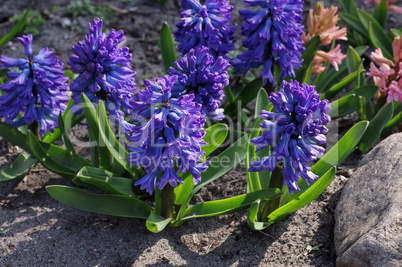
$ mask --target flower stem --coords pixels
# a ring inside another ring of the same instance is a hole
[[[282,168],[281,168],[277,166],[272,173],[270,181],[269,188],[279,188],[281,191],[283,187],[283,181]],[[266,220],[269,215],[270,214],[274,211],[280,207],[280,202],[281,198],[279,197],[272,200],[267,201],[265,204],[261,218],[261,222],[262,221]]]
[[[174,189],[170,184],[166,184],[164,188],[162,189],[161,194],[161,216],[165,218],[173,218],[174,197]]]
[[[37,121],[33,121],[28,127],[28,129],[32,132],[36,139],[40,141],[41,140],[40,131],[39,125]]]

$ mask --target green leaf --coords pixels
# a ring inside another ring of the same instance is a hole
[[[349,74],[357,71],[362,61],[362,60],[360,57],[360,56],[353,47],[349,46],[346,56],[346,63]]]
[[[227,110],[227,114],[230,115],[234,114],[239,107],[240,105],[240,109],[241,109],[247,105],[250,101],[254,100],[259,92],[263,85],[263,79],[261,78],[256,78],[256,79],[246,85],[242,90],[239,95],[234,98],[231,104],[224,109]]]
[[[340,13],[339,15],[344,22],[350,27],[360,34],[366,39],[369,39],[368,30],[362,23],[356,13],[356,16],[344,13]]]
[[[306,72],[318,50],[320,43],[320,37],[321,36],[317,35],[309,41],[305,46],[305,50],[302,52],[302,56],[303,60],[301,68],[297,70],[295,70],[295,75],[297,81],[302,82],[305,76],[306,76]]]
[[[348,75],[342,79],[342,80],[325,92],[321,94],[321,99],[330,99],[340,92],[343,89],[349,84],[356,79],[357,75],[359,75],[361,74],[356,71]]]
[[[248,135],[245,135],[239,139],[228,148],[217,156],[212,159],[207,170],[201,174],[201,181],[193,189],[190,193],[184,191],[183,194],[184,196],[180,196],[185,200],[178,203],[178,204],[182,205],[178,214],[176,218],[180,219],[184,216],[184,212],[188,204],[193,196],[197,192],[203,187],[208,184],[214,181],[226,173],[235,166],[239,163],[245,159],[245,154],[248,137]],[[188,194],[184,195],[184,193]]]
[[[374,9],[373,16],[382,27],[384,29],[386,29],[387,11],[387,1],[385,0],[381,0],[378,6]]]
[[[16,26],[14,26],[12,30],[1,38],[0,41],[0,48],[6,43],[11,40],[14,36],[22,30],[25,25],[27,16],[30,12],[30,8],[27,8],[22,17],[19,21]]]
[[[160,34],[160,39],[162,58],[165,73],[169,73],[168,72],[169,67],[173,66],[173,62],[177,61],[176,60],[175,50],[174,47],[172,35],[171,31],[167,23],[165,22],[162,27]]]
[[[228,134],[228,126],[224,124],[220,123],[218,124],[213,125],[205,130],[206,133],[203,139],[207,144],[207,145],[202,146],[202,151],[204,151],[203,159],[204,159],[219,147],[225,140]]]
[[[39,142],[32,133],[31,131],[28,131],[27,140],[29,146],[32,153],[41,164],[48,169],[53,172],[62,176],[70,179],[74,178],[76,173],[75,173],[74,169],[73,169],[62,164],[58,161],[52,157],[51,157],[49,153],[45,151],[44,147]]]
[[[265,229],[268,225],[267,223],[258,221],[258,217],[259,209],[262,204],[261,205],[261,200],[257,199],[259,200],[257,200],[251,204],[247,218],[247,222],[249,226],[252,230],[261,230]]]
[[[34,166],[37,161],[36,159],[29,156],[28,154],[24,153],[20,153],[15,161],[9,166],[5,168],[0,171],[0,182],[9,182],[14,180],[24,175],[29,172],[30,169]]]
[[[154,233],[158,233],[162,231],[169,223],[172,219],[170,218],[163,218],[157,214],[154,210],[152,210],[146,222],[146,226],[148,230]]]
[[[369,38],[372,43],[372,45],[376,48],[380,47],[385,57],[392,59],[393,58],[392,53],[392,42],[385,32],[384,30],[378,22],[369,14],[361,10],[358,10],[358,16],[363,26],[368,33],[369,34]]]
[[[394,39],[396,37],[401,36],[402,32],[402,29],[394,29],[394,28],[390,30],[392,35],[392,39]]]
[[[74,146],[69,138],[67,133],[66,132],[63,118],[61,114],[59,116],[58,123],[62,137],[64,143],[66,147],[66,149],[71,159],[74,169],[80,169],[85,166],[89,166],[90,164],[88,161],[81,157],[77,155]]]
[[[26,152],[31,153],[30,149],[26,141],[27,139],[26,135],[22,134],[19,130],[3,122],[0,122],[0,135],[6,140],[12,144],[18,146],[26,151]]]
[[[100,136],[97,117],[95,108],[92,103],[87,97],[84,93],[81,96],[81,103],[85,117],[90,127],[88,131],[92,131],[94,137],[97,143],[97,147],[99,159],[99,167],[104,169],[111,170],[112,163],[113,159]],[[98,106],[101,102],[100,100]]]
[[[279,197],[281,194],[281,190],[277,189],[264,189],[260,190],[225,199],[205,202],[193,205],[186,210],[185,215],[182,220],[220,215],[231,213],[245,209],[250,207],[252,203],[259,199],[270,200]]]
[[[294,199],[277,209],[268,216],[268,223],[271,224],[278,221],[283,219],[287,215],[305,206],[311,202],[319,196],[328,186],[331,182],[337,169],[333,167],[329,170],[311,186],[311,187]]]
[[[354,0],[338,0],[339,4],[341,5],[342,9],[346,14],[350,14],[356,16],[357,16],[357,11],[356,13],[357,8]]]
[[[97,126],[99,130],[100,135],[106,147],[115,160],[137,180],[141,175],[141,168],[135,167],[127,161],[129,155],[126,149],[119,143],[109,125],[107,120],[106,111],[103,101],[99,101],[97,109],[97,118],[98,116]]]
[[[367,121],[361,121],[355,125],[325,154],[311,169],[311,171],[320,177],[326,173],[331,167],[335,166],[339,166],[356,147],[364,134],[369,124]],[[310,187],[302,179],[297,183],[301,190],[299,191],[293,192],[293,195],[290,194],[286,185],[283,189],[283,194],[281,200],[281,206],[289,202],[294,199],[295,199]],[[316,183],[313,180],[310,185]]]
[[[366,85],[354,90],[349,92],[339,99],[331,103],[331,110],[328,115],[333,119],[339,118],[351,113],[357,110],[359,106],[359,97],[363,97],[366,99],[371,99],[375,93],[378,89],[378,87],[374,85]]]
[[[385,134],[392,130],[392,129],[398,125],[402,122],[402,112],[399,112],[398,114],[391,119],[383,129],[381,133],[381,135]]]
[[[305,73],[304,79],[303,82],[307,84],[311,84],[310,83],[312,72],[313,63],[311,62],[306,72]]]
[[[358,147],[361,153],[365,153],[369,151],[372,146],[380,137],[380,135],[382,131],[390,120],[391,120],[393,113],[393,102],[389,102],[380,109],[379,111],[370,122],[370,124],[367,130],[361,140]]]
[[[102,194],[95,194],[67,186],[53,185],[51,186],[47,186],[46,189],[51,196],[62,203],[71,207],[82,210],[97,213],[115,216],[132,218],[147,219],[153,208],[143,201],[133,197],[124,195],[116,195],[110,194],[106,195]]]
[[[259,90],[256,100],[255,108],[254,119],[255,121],[258,117],[259,118],[261,111],[266,109],[269,105],[270,103],[268,99],[268,95],[266,91],[263,88]]]
[[[73,180],[74,183],[77,179],[84,183],[92,185],[110,194],[117,194],[135,196],[134,192],[132,191],[133,181],[132,179],[121,177],[114,177],[113,173],[105,170],[93,167],[86,166],[81,169]]]

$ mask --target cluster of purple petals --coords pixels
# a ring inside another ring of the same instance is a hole
[[[220,56],[227,57],[230,51],[234,50],[234,38],[235,26],[230,26],[229,23],[232,17],[231,12],[234,7],[230,5],[229,0],[206,0],[204,5],[201,4],[199,0],[181,0],[182,7],[181,20],[177,25],[177,29],[174,33],[175,38],[179,45],[178,47],[183,56],[188,53],[192,48],[204,46],[209,47],[211,53],[216,59]]]
[[[318,176],[311,172],[306,163],[315,159],[324,152],[324,148],[320,146],[326,142],[326,138],[327,128],[325,127],[330,121],[330,117],[328,113],[331,107],[327,100],[320,100],[320,95],[315,91],[315,87],[304,84],[301,87],[298,82],[289,82],[283,81],[283,88],[276,94],[271,92],[269,99],[277,112],[262,111],[260,116],[263,121],[260,125],[264,131],[263,135],[252,139],[250,142],[260,150],[272,145],[272,151],[270,155],[259,160],[251,163],[249,171],[260,171],[264,169],[271,173],[276,167],[278,161],[283,161],[284,166],[282,170],[284,178],[284,182],[288,187],[290,194],[294,191],[300,190],[297,184],[300,176],[307,182],[312,181]]]
[[[142,178],[134,183],[141,186],[141,190],[145,189],[148,193],[152,194],[155,186],[158,186],[161,190],[168,183],[175,188],[178,182],[183,183],[182,179],[177,176],[179,172],[185,173],[188,170],[192,176],[194,184],[200,182],[201,178],[200,173],[206,171],[208,162],[203,162],[202,156],[205,152],[201,151],[201,146],[206,144],[202,139],[205,133],[203,128],[205,121],[201,112],[201,105],[194,103],[194,94],[186,94],[177,96],[173,96],[172,89],[177,80],[177,76],[169,76],[167,75],[154,81],[145,80],[146,89],[138,92],[135,96],[131,105],[133,122],[136,124],[128,138],[134,144],[128,147],[131,151],[127,160],[135,166],[141,166],[146,170],[147,174]]]
[[[241,26],[242,34],[247,37],[242,43],[248,50],[238,56],[233,65],[235,69],[244,75],[250,68],[257,68],[263,66],[261,76],[273,84],[275,84],[273,70],[276,63],[280,68],[280,80],[289,75],[295,78],[294,69],[301,68],[301,53],[304,49],[302,40],[299,36],[303,33],[302,16],[302,10],[303,0],[242,0],[249,6],[260,6],[260,9],[245,9],[240,11],[242,18],[246,22]]]
[[[133,77],[136,73],[132,69],[130,65],[131,59],[131,55],[128,47],[118,47],[118,44],[122,42],[125,38],[122,30],[116,31],[113,28],[108,35],[102,32],[103,21],[99,19],[94,19],[93,25],[89,24],[89,34],[86,35],[85,42],[80,42],[72,47],[75,54],[71,55],[68,62],[71,66],[71,70],[80,75],[71,83],[70,88],[75,105],[71,107],[73,114],[78,115],[83,112],[80,103],[80,96],[83,92],[91,101],[95,105],[101,100],[105,101],[105,105],[108,112],[118,121],[124,122],[126,126],[128,125],[124,121],[124,114],[130,112],[130,100],[133,96],[136,89],[135,81]]]
[[[169,68],[169,75],[178,75],[178,78],[172,89],[172,96],[177,97],[186,94],[194,94],[195,98],[194,101],[202,105],[201,111],[208,119],[221,120],[224,118],[223,109],[219,107],[224,96],[223,90],[229,83],[229,76],[227,70],[231,64],[227,60],[222,57],[215,58],[209,53],[209,49],[206,47],[199,47],[190,50],[189,53],[174,63],[174,68]]]
[[[68,98],[66,95],[68,78],[63,77],[63,64],[53,53],[46,48],[41,49],[38,55],[32,57],[32,35],[29,34],[22,37],[17,38],[24,47],[27,58],[13,59],[3,55],[0,60],[1,64],[1,68],[16,68],[20,71],[14,69],[6,74],[11,80],[1,85],[0,87],[5,94],[0,96],[0,117],[5,117],[5,122],[15,127],[18,127],[25,124],[32,124],[35,120],[40,126],[40,134],[42,135],[48,130],[53,132],[54,127],[58,127],[58,117],[60,112],[64,112]],[[22,117],[16,119],[17,115],[23,113]]]

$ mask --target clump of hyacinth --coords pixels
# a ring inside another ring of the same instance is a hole
[[[295,77],[294,70],[301,67],[301,52],[304,51],[303,42],[300,36],[302,32],[303,25],[301,25],[303,0],[274,0],[270,1],[254,0],[242,0],[249,6],[260,6],[261,8],[256,10],[246,9],[239,11],[245,23],[241,26],[242,34],[247,37],[242,43],[248,50],[238,56],[233,65],[239,73],[244,74],[252,68],[257,68],[263,66],[262,72],[260,76],[268,80],[274,84],[274,64],[278,65],[281,71],[280,78],[281,79],[288,75]]]
[[[11,80],[1,85],[0,87],[5,94],[0,96],[0,117],[5,117],[5,122],[15,127],[26,124],[30,125],[37,121],[40,128],[40,135],[42,135],[48,130],[53,132],[54,128],[58,126],[58,117],[60,112],[64,112],[68,99],[66,95],[68,78],[63,77],[63,63],[46,47],[41,49],[37,55],[33,57],[32,44],[32,35],[28,34],[18,38],[24,48],[27,58],[13,59],[3,55],[0,60],[1,64],[1,68],[17,68],[18,70],[13,69],[6,74]],[[16,118],[19,113],[23,113],[22,117]]]
[[[188,170],[193,177],[194,184],[200,182],[201,178],[200,173],[206,171],[208,162],[203,162],[201,157],[205,152],[201,151],[201,146],[206,144],[202,139],[205,133],[203,128],[205,121],[200,111],[201,105],[194,103],[194,94],[187,94],[174,97],[172,94],[172,87],[177,80],[177,76],[167,76],[157,79],[156,82],[145,80],[146,89],[138,92],[132,102],[133,120],[136,124],[128,139],[133,142],[133,145],[128,147],[131,151],[127,160],[135,166],[141,166],[146,170],[147,174],[142,178],[134,183],[141,186],[141,190],[145,189],[148,193],[152,194],[155,186],[162,190],[167,184],[175,188],[178,182],[183,183],[182,179],[177,175],[181,172],[185,174]]]
[[[327,46],[334,40],[347,40],[347,29],[337,26],[338,18],[337,12],[338,8],[333,6],[329,8],[324,8],[324,3],[321,1],[314,6],[314,9],[310,9],[307,21],[307,33],[303,33],[301,37],[305,45],[316,35],[320,35],[320,45]],[[325,62],[330,62],[338,72],[338,66],[346,56],[341,51],[339,43],[337,46],[328,52],[324,52],[323,50],[318,50],[313,60],[312,74],[322,73],[326,69]]]
[[[393,61],[384,57],[380,47],[370,54],[373,60],[370,64],[370,68],[367,74],[369,76],[373,76],[374,82],[378,87],[379,91],[382,95],[387,96],[386,101],[390,102],[393,100],[402,102],[402,40],[402,35],[394,38],[392,45],[393,51]],[[376,63],[378,66],[377,68]]]
[[[387,8],[388,10],[398,14],[402,14],[402,7],[394,5],[398,0],[386,0]],[[378,7],[381,1],[382,0],[365,0],[365,4],[373,3]]]
[[[186,94],[193,93],[195,97],[194,101],[202,105],[201,111],[207,118],[217,120],[223,119],[223,109],[219,107],[224,96],[223,89],[225,87],[229,84],[229,76],[227,70],[231,64],[227,60],[222,57],[219,57],[215,60],[213,56],[209,53],[209,49],[206,47],[198,47],[195,49],[191,49],[187,55],[174,63],[174,68],[169,68],[169,75],[178,75],[178,78],[172,89],[172,96],[177,97]]]
[[[103,21],[99,19],[94,19],[93,25],[89,24],[89,33],[86,35],[85,42],[80,42],[72,47],[75,54],[71,55],[68,62],[71,66],[71,70],[80,75],[71,83],[70,88],[75,104],[72,108],[73,114],[78,115],[83,111],[80,105],[80,96],[83,92],[95,106],[99,100],[105,101],[105,106],[108,112],[117,120],[124,121],[124,112],[128,113],[130,109],[130,99],[133,97],[136,86],[133,76],[136,74],[131,68],[130,64],[131,60],[131,55],[128,47],[118,47],[118,44],[122,42],[125,38],[122,30],[116,31],[113,28],[108,35],[102,32]]]
[[[327,128],[325,127],[330,121],[330,117],[327,115],[330,110],[330,105],[327,100],[320,100],[320,95],[315,91],[315,87],[303,83],[301,87],[297,81],[291,82],[283,81],[283,88],[276,94],[271,92],[269,99],[277,112],[262,111],[260,116],[263,121],[260,125],[264,132],[261,136],[251,139],[251,143],[260,150],[272,145],[272,150],[270,155],[251,163],[249,171],[260,171],[264,169],[271,173],[277,166],[278,161],[283,161],[283,167],[282,171],[284,182],[288,187],[290,194],[294,191],[300,190],[297,184],[300,175],[307,183],[319,177],[310,171],[307,162],[314,160],[325,151],[320,145],[326,143],[326,138]]]
[[[206,0],[205,4],[201,4],[199,0],[181,0],[182,9],[180,22],[176,25],[178,29],[174,32],[175,40],[179,43],[178,47],[183,56],[188,53],[190,49],[202,46],[206,46],[210,48],[210,53],[216,58],[220,56],[226,57],[234,48],[234,38],[235,26],[230,26],[229,23],[232,17],[231,13],[233,6],[229,4],[229,0]]]

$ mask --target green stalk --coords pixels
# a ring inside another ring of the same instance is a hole
[[[174,189],[170,184],[166,184],[164,188],[162,190],[160,194],[161,194],[161,216],[164,218],[173,218],[174,198]]]
[[[277,166],[272,173],[270,182],[269,187],[270,188],[278,188],[282,191],[283,185],[283,181],[282,168],[281,168]],[[272,200],[266,202],[263,211],[261,219],[261,221],[265,221],[271,213],[280,207],[280,203],[281,197],[279,197]]]

